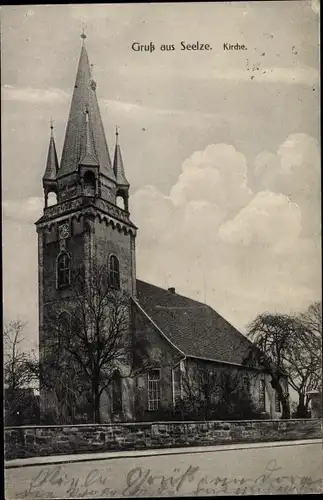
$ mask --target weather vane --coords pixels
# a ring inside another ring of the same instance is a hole
[[[83,21],[82,26],[82,34],[80,35],[83,40],[83,45],[84,43],[84,42],[87,37],[87,35],[85,33],[84,28],[85,30],[85,25]]]

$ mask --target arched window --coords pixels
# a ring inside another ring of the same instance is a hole
[[[63,288],[70,285],[70,281],[71,261],[69,254],[67,252],[64,252],[60,253],[57,259],[57,288]]]
[[[89,171],[87,171],[84,176],[84,192],[85,196],[93,196],[95,195],[96,183],[95,175],[93,172]]]
[[[123,197],[121,196],[117,196],[116,201],[117,206],[123,210],[125,210],[125,202]]]
[[[48,193],[47,204],[48,207],[52,206],[57,204],[57,195],[56,193],[51,191],[51,192]]]
[[[120,287],[120,277],[119,266],[119,262],[116,256],[115,255],[111,255],[109,259],[109,282],[111,287],[119,289]]]

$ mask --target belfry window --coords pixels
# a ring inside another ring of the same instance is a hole
[[[116,256],[115,255],[111,255],[109,259],[109,282],[111,287],[119,289],[120,287],[120,279],[119,262]]]
[[[70,281],[71,261],[69,254],[67,252],[64,252],[60,253],[57,259],[57,288],[63,288],[70,285]]]
[[[95,175],[93,172],[89,171],[85,173],[84,178],[84,192],[85,196],[95,196],[96,186],[96,182]]]

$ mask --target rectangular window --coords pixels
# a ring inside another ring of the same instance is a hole
[[[265,392],[265,383],[264,379],[261,379],[260,382],[259,403],[261,411],[265,411],[266,407]]]
[[[279,392],[275,391],[275,410],[276,412],[280,412],[281,410],[281,405],[278,393]]]
[[[148,410],[151,411],[155,411],[159,409],[160,401],[160,371],[159,369],[155,369],[148,372]]]

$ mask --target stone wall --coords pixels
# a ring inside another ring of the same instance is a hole
[[[313,419],[299,420],[241,421],[175,422],[154,422],[118,424],[66,426],[30,426],[5,428],[5,459],[10,459],[36,456],[57,455],[124,450],[147,449],[192,446],[207,446],[228,443],[237,443],[322,438],[322,421]]]

